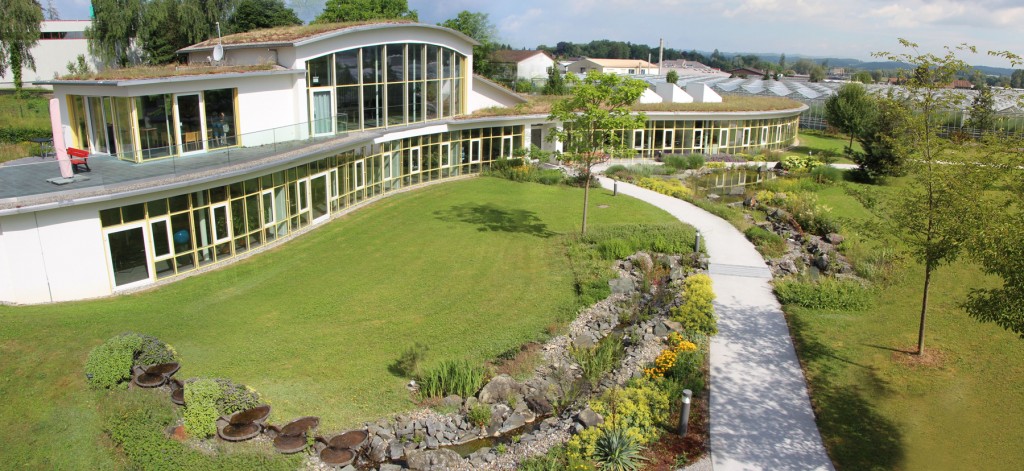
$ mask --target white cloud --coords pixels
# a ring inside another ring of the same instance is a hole
[[[536,26],[536,20],[542,18],[544,11],[538,8],[532,8],[521,14],[510,15],[500,20],[498,26],[500,31],[512,33],[517,33],[521,31],[525,28],[528,29]]]

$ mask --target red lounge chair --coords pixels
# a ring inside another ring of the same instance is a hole
[[[82,169],[78,166],[84,166],[85,172],[92,172],[87,162],[90,156],[89,152],[81,149],[68,147],[67,152],[70,158],[70,162],[72,165],[74,173],[79,173]]]

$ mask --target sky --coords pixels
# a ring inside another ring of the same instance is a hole
[[[1020,41],[1024,28],[1024,0],[548,0],[409,0],[409,7],[418,11],[420,21],[434,24],[456,16],[462,10],[486,13],[497,28],[499,41],[517,47],[553,46],[560,41],[584,43],[601,38],[656,46],[664,38],[666,46],[677,49],[745,53],[784,53],[788,56],[836,57],[871,60],[874,52],[913,52],[901,48],[898,39],[902,37],[919,45],[918,51],[943,54],[945,48],[967,43],[980,51],[1007,50],[1024,55],[1024,42]],[[54,3],[62,19],[87,19],[89,0],[48,0]],[[303,19],[310,19],[321,11],[325,0],[288,0]],[[1010,67],[1009,61],[980,54],[965,53],[960,56],[970,64]]]

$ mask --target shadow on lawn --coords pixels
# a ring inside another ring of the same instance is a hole
[[[505,209],[492,204],[469,204],[453,206],[447,210],[438,211],[434,213],[440,220],[448,222],[460,222],[478,225],[481,232],[498,232],[521,233],[543,238],[548,238],[557,234],[548,229],[546,224],[541,221],[534,212],[520,209]]]
[[[877,411],[876,402],[866,400],[867,395],[881,396],[889,393],[887,386],[878,376],[872,367],[860,365],[841,356],[829,346],[805,334],[808,328],[799,315],[786,315],[801,362],[809,374],[809,387],[818,424],[830,456],[839,470],[884,470],[901,468],[905,457],[902,433],[894,422]],[[854,377],[864,379],[858,385],[833,384],[832,380],[852,365],[859,368]]]

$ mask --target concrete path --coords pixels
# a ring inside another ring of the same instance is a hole
[[[709,270],[717,297],[715,306],[719,319],[719,334],[713,338],[710,348],[710,413],[711,457],[714,471],[743,470],[833,470],[833,466],[825,450],[813,416],[804,377],[796,356],[781,308],[770,287],[771,274],[761,256],[742,234],[729,223],[686,202],[629,184],[618,182],[619,193],[637,198],[663,209],[701,232],[709,255]],[[612,188],[612,180],[601,177],[604,188]]]

